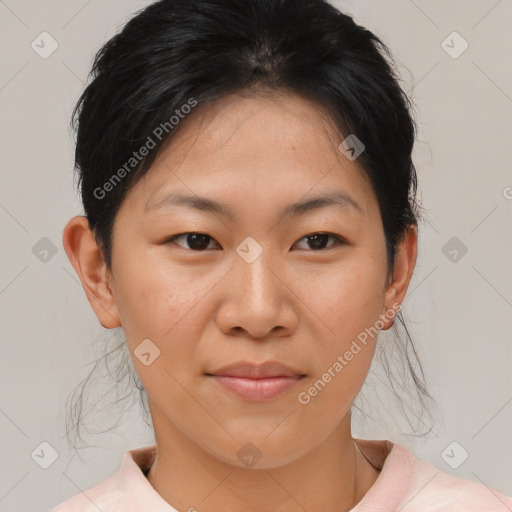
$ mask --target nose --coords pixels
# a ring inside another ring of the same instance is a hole
[[[288,336],[296,330],[298,321],[296,296],[290,287],[294,283],[288,283],[285,275],[278,265],[266,255],[266,250],[254,261],[249,263],[236,256],[233,267],[224,280],[222,302],[217,313],[217,323],[221,331],[229,335],[245,335],[253,338],[278,337]]]

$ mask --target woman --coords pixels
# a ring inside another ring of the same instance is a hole
[[[368,374],[379,332],[391,328],[406,294],[416,262],[418,214],[415,169],[411,159],[415,130],[408,99],[399,86],[385,46],[376,36],[322,0],[162,0],[141,11],[99,51],[93,66],[93,79],[81,97],[74,112],[77,128],[76,162],[86,216],[73,217],[64,228],[63,243],[97,317],[106,329],[122,327],[135,370],[146,392],[157,444],[126,451],[117,474],[58,505],[53,511],[216,511],[221,510],[330,511],[461,510],[498,511],[512,509],[512,499],[479,483],[453,477],[416,458],[401,445],[385,440],[364,440],[351,437],[351,407]]]

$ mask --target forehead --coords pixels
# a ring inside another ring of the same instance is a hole
[[[274,203],[286,198],[297,199],[308,194],[323,193],[330,189],[343,190],[351,194],[368,214],[374,206],[375,197],[366,173],[356,161],[349,161],[337,148],[343,139],[325,109],[296,94],[261,94],[229,95],[207,105],[200,105],[181,121],[177,132],[161,152],[151,168],[137,185],[131,189],[125,201],[137,210],[147,211],[168,193],[176,191],[186,192],[190,195],[211,195],[231,203],[244,202],[250,197],[272,197]],[[259,201],[260,208],[270,203]]]

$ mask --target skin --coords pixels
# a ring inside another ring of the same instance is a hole
[[[180,130],[160,155],[146,176],[129,191],[116,218],[113,234],[112,270],[107,269],[84,216],[73,217],[66,225],[62,242],[99,320],[106,329],[122,326],[136,371],[148,393],[158,452],[147,478],[160,495],[178,510],[195,509],[206,512],[222,510],[296,512],[306,510],[340,511],[355,507],[380,474],[364,457],[351,436],[350,408],[368,373],[378,336],[368,338],[368,344],[305,406],[298,401],[298,393],[310,388],[362,332],[382,318],[384,330],[390,328],[394,320],[382,315],[403,301],[417,258],[417,230],[411,226],[400,246],[392,270],[387,266],[384,233],[376,196],[358,161],[350,161],[336,148],[343,139],[330,122],[327,111],[299,96],[288,94],[227,96],[207,108],[198,107],[180,123]],[[307,375],[288,392],[268,402],[249,402],[225,391],[204,374],[236,361],[261,361],[278,360]],[[363,211],[331,205],[278,220],[278,214],[286,205],[337,189],[348,193]],[[234,219],[180,205],[145,211],[169,191],[212,198],[231,207]],[[248,264],[235,250],[250,235],[264,250],[257,259]],[[147,367],[133,353],[144,339],[151,339],[161,354]],[[238,458],[237,452],[250,441],[262,456],[252,468]],[[191,232],[209,234],[202,252],[185,235],[169,241],[172,236]],[[318,232],[341,236],[345,243],[338,245],[335,237],[325,238],[319,249],[305,237]]]

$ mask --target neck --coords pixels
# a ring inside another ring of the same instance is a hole
[[[165,435],[160,435],[156,428],[157,453],[147,477],[151,484],[163,499],[179,510],[210,512],[221,510],[236,510],[242,512],[254,512],[264,510],[275,512],[303,512],[307,510],[321,510],[325,512],[349,511],[360,501],[380,474],[365,458],[355,443],[350,432],[350,417],[348,416],[323,443],[302,457],[282,466],[266,469],[251,469],[235,466],[218,459],[207,452],[172,426],[166,425]]]

